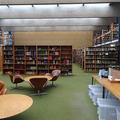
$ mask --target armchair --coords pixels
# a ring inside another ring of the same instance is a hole
[[[16,85],[15,88],[18,88],[18,85],[16,84],[22,83],[24,81],[23,77],[19,74],[14,74],[11,72],[7,72],[7,74],[10,78],[11,82]]]
[[[52,79],[50,81],[52,82],[52,86],[54,86],[54,81],[56,81],[60,75],[61,73],[61,71],[59,70],[53,70],[51,74],[49,73],[45,74],[48,75],[52,76]]]
[[[45,86],[46,86],[47,80],[47,78],[31,78],[29,81],[31,86],[36,90],[37,90],[37,93],[32,95],[41,95],[45,93],[41,93],[41,89],[42,91]]]

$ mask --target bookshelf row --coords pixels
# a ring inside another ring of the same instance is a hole
[[[3,44],[5,46],[9,45],[7,46],[13,46],[14,42],[13,37],[14,39],[14,36],[12,32],[5,32],[0,29],[0,70],[2,71],[3,67],[2,63],[3,64],[2,60],[3,60],[2,56],[4,53],[2,52],[2,48]],[[11,52],[6,53],[9,54],[11,54]],[[12,55],[13,55],[13,54],[12,53]]]
[[[93,45],[96,45],[104,43],[115,40],[119,39],[119,24],[116,24],[112,23],[108,28],[108,29],[100,31],[96,31],[94,34],[94,41]]]
[[[74,49],[73,51],[73,55],[74,63],[79,64],[81,68],[84,68],[84,50],[82,49]]]
[[[77,53],[76,58],[78,58],[76,61],[76,63],[80,64],[80,67],[84,69],[85,72],[97,72],[101,69],[107,69],[110,67],[108,66],[113,66],[118,64],[118,48],[116,47],[111,47],[107,46],[105,47],[101,46],[103,47],[89,47],[85,49],[77,50],[76,50],[78,54]],[[84,63],[82,62],[83,61],[84,61]],[[81,58],[80,60],[79,58],[80,58]],[[82,60],[81,62],[81,59],[82,59]]]
[[[59,69],[60,69],[62,74],[65,75],[71,75],[72,73],[72,46],[21,46],[23,45],[19,46],[15,45],[13,48],[13,45],[5,45],[7,46],[3,46],[3,73],[8,72],[6,71],[18,72],[22,74],[44,74],[50,72],[52,72],[52,70]]]
[[[84,70],[87,72],[97,72],[101,69],[108,69],[111,64],[112,66],[117,64],[118,60],[118,52],[116,47],[99,47],[95,48],[96,47],[90,47],[85,50],[84,62],[85,60],[84,66]]]

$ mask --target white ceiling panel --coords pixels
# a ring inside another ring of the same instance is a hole
[[[68,8],[69,7],[65,7],[59,6],[60,7],[55,6],[51,7],[32,7],[18,8],[14,7],[16,8],[10,6],[9,8],[7,7],[0,7],[0,18],[7,19],[38,19],[55,18],[89,18],[87,17],[91,18],[106,17],[116,17],[120,16],[120,11],[119,13],[120,8],[120,4],[117,5],[109,6],[105,7],[89,6],[85,6],[77,7],[72,6]]]
[[[17,31],[24,31],[22,32],[27,31],[81,31],[79,30],[84,31],[86,31],[93,30],[91,31],[96,30],[100,30],[104,27],[100,26],[101,27],[95,26],[53,26],[55,27],[51,26],[53,27],[47,26],[49,27],[3,27],[1,28],[5,31],[14,31],[12,32]]]
[[[108,25],[116,21],[116,19],[114,18],[68,18],[70,19],[66,18],[64,19],[1,19],[0,22],[0,26],[14,26],[12,27],[18,26],[29,27],[27,26],[31,27],[29,26],[33,27],[42,26],[40,27],[45,26],[78,26],[76,25],[81,26],[90,26],[94,25],[92,26]]]

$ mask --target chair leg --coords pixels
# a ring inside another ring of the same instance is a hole
[[[18,87],[16,83],[12,88],[13,89],[18,89]]]
[[[40,90],[36,91],[38,92],[38,95],[40,95]]]
[[[30,94],[36,96],[47,95],[47,93],[41,93],[41,91],[39,90],[36,91],[38,92],[34,94]]]
[[[16,88],[18,88],[17,83],[15,87]]]
[[[52,81],[52,86],[55,87],[54,81]]]
[[[54,86],[54,82],[52,80],[52,86]]]
[[[18,86],[18,83],[15,83],[15,87],[12,88],[17,89],[21,89],[22,87],[23,86]]]

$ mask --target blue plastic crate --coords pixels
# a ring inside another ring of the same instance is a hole
[[[117,115],[116,108],[100,107],[99,106],[98,111],[99,120],[117,120]]]

